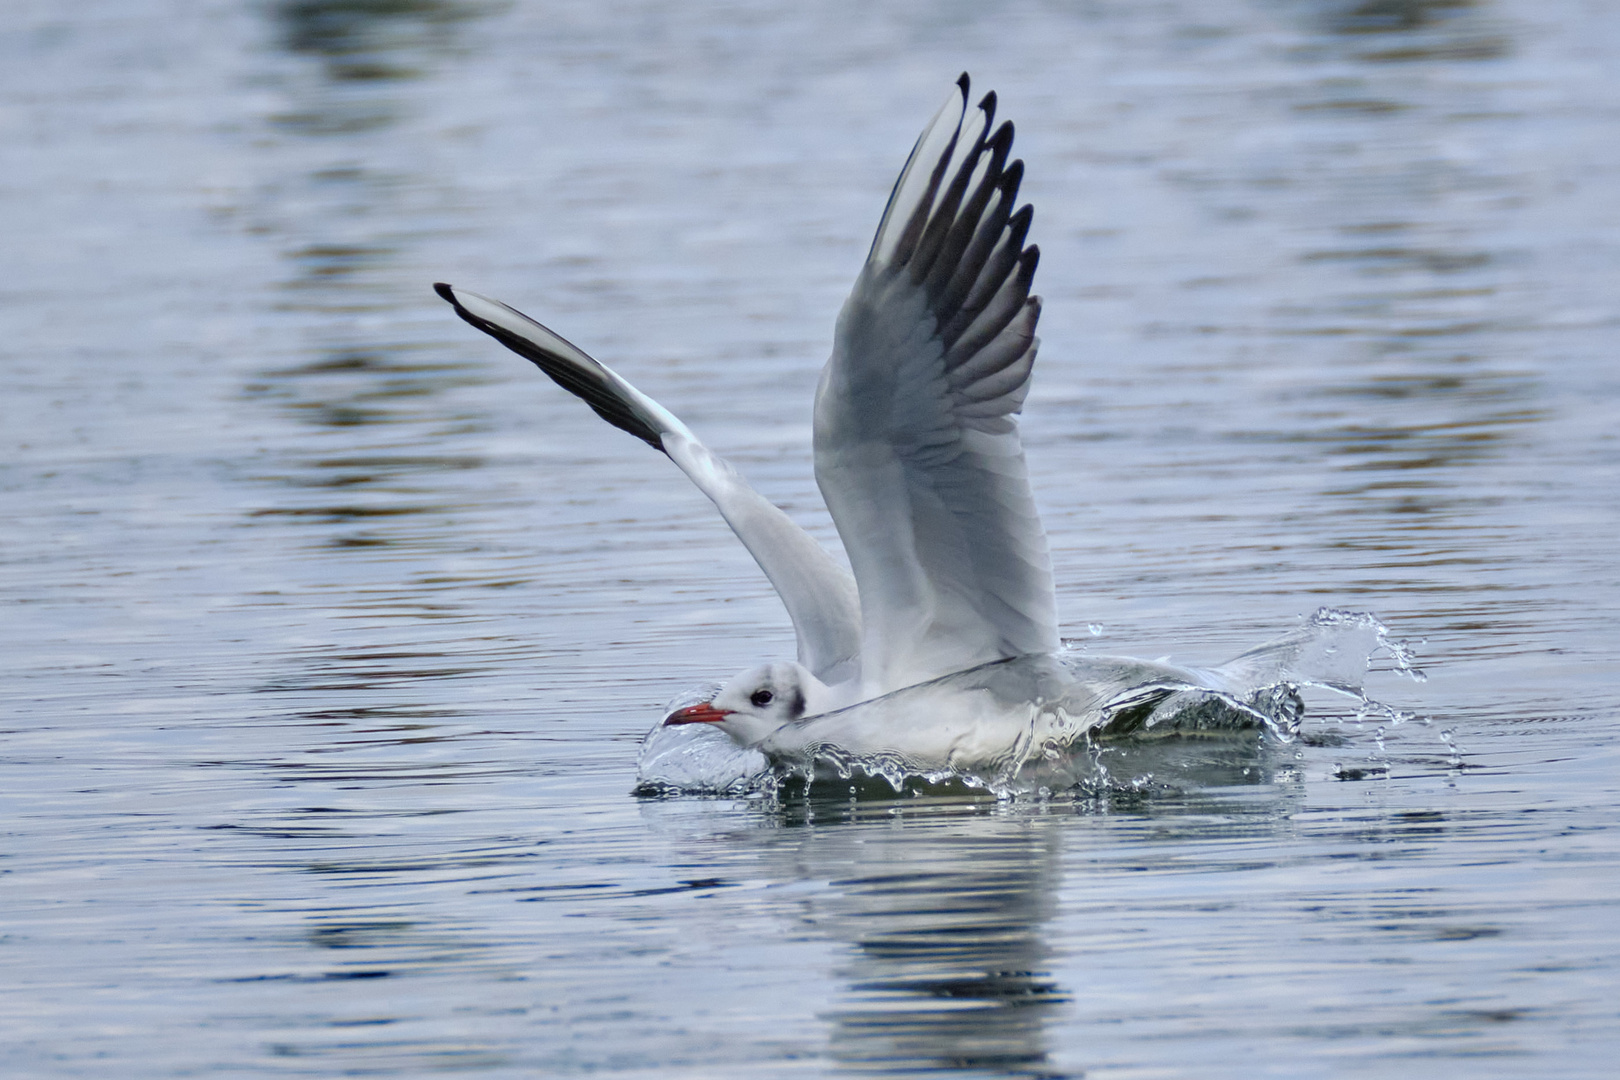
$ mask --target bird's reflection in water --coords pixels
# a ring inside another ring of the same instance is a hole
[[[1053,913],[1059,886],[1058,832],[1053,819],[1025,813],[1000,813],[994,805],[967,799],[957,801],[784,805],[784,818],[805,821],[802,844],[791,846],[799,874],[829,882],[809,900],[806,915],[828,937],[850,944],[847,961],[835,972],[847,989],[831,1014],[830,1055],[845,1071],[861,1074],[937,1070],[1018,1076],[1051,1076],[1044,1030],[1068,997],[1048,971],[1049,948],[1041,930]]]
[[[1246,740],[1213,744],[1167,740],[1118,757],[1173,783],[1149,783],[1139,790],[1103,789],[1042,800],[999,802],[982,796],[873,798],[879,787],[829,798],[831,783],[780,798],[775,813],[795,841],[768,845],[777,880],[826,882],[800,900],[802,915],[821,935],[849,946],[835,974],[845,989],[829,1014],[829,1055],[844,1072],[861,1075],[936,1072],[981,1076],[1057,1078],[1082,1074],[1053,1060],[1048,1037],[1052,1024],[1076,1022],[1070,1003],[1073,990],[1055,975],[1051,942],[1064,885],[1063,851],[1091,837],[1106,845],[1116,833],[1172,836],[1187,828],[1208,831],[1217,820],[1236,830],[1273,829],[1291,788],[1292,750]],[[1240,800],[1212,793],[1248,791]]]

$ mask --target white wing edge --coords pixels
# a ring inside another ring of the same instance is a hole
[[[676,416],[603,364],[536,321],[504,303],[441,283],[434,289],[453,306],[462,319],[538,365],[551,379],[585,401],[604,419],[664,452],[714,504],[767,576],[787,610],[797,636],[799,662],[828,685],[849,681],[859,675],[860,617],[855,582],[848,572],[813,538],[779,508],[753,490],[734,466],[707,448]]]
[[[944,186],[942,180],[951,174],[946,170],[953,158],[959,158],[959,135],[968,107],[970,88],[968,76],[965,72],[957,80],[956,89],[950,94],[920,135],[891,192],[890,198],[876,232],[867,262],[882,265],[889,264],[917,206],[925,197],[933,201]],[[919,164],[929,168],[927,174],[915,171]]]

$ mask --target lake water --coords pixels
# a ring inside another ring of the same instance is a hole
[[[549,1075],[1070,1077],[1609,1076],[1620,1045],[1620,364],[1620,7],[1576,0],[1259,0],[810,4],[267,0],[17,2],[0,37],[0,672],[0,1071],[11,1077]],[[832,537],[809,472],[809,403],[835,315],[913,137],[963,68],[1018,122],[1046,310],[1024,437],[1055,560],[1065,632],[1103,650],[1209,664],[1287,630],[1321,606],[1374,612],[1417,652],[1427,683],[1374,671],[1369,692],[1411,717],[1400,725],[1318,710],[1299,741],[1207,770],[1176,790],[1095,787],[1045,798],[633,798],[639,740],[677,693],[793,650],[787,618],[746,554],[680,473],[459,321],[428,287],[441,279],[509,300],[584,345],[674,410],[819,537]]]

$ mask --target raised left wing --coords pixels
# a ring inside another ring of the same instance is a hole
[[[1014,132],[1009,122],[992,132],[994,94],[970,110],[967,75],[919,140],[893,191],[865,265],[839,317],[834,350],[818,388],[815,410],[816,476],[853,567],[861,601],[863,693],[870,696],[997,659],[1058,648],[1050,558],[1031,492],[1014,416],[1022,408],[1035,355],[1039,299],[1028,295],[1039,253],[1024,244],[1033,210],[1014,208],[1023,163],[1006,163]]]
[[[730,463],[704,446],[678,418],[616,373],[552,331],[505,304],[441,283],[433,286],[462,319],[536,364],[548,377],[586,402],[599,416],[663,452],[708,496],[763,570],[786,607],[796,631],[799,661],[826,684],[842,683],[856,677],[860,628],[854,582],[828,553],[781,510],[754,491]]]

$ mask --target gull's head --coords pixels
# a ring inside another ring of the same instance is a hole
[[[666,726],[711,722],[741,746],[755,746],[783,725],[823,711],[819,705],[828,688],[798,663],[783,662],[769,664],[748,670],[732,679],[709,701],[675,710],[663,720]]]

